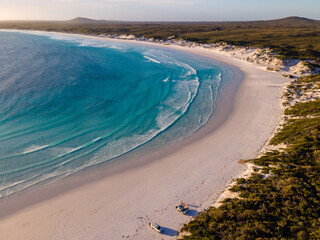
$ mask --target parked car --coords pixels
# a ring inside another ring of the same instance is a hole
[[[156,223],[150,222],[149,221],[149,226],[154,230],[159,233],[162,233],[163,232],[163,228]]]
[[[176,209],[180,212],[181,212],[185,215],[189,214],[188,213],[188,209],[187,204],[183,203],[182,203],[178,205],[177,204]]]

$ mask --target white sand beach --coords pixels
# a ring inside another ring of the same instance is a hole
[[[212,119],[193,136],[180,143],[157,152],[146,151],[141,155],[130,154],[122,160],[107,163],[84,171],[49,185],[33,188],[0,201],[0,239],[10,240],[31,239],[37,240],[50,239],[105,239],[109,240],[128,239],[146,240],[155,239],[175,239],[181,226],[199,212],[213,204],[231,181],[246,170],[238,161],[242,159],[254,158],[266,143],[279,122],[282,110],[281,103],[281,95],[283,87],[289,80],[281,78],[281,74],[265,71],[253,64],[213,52],[209,50],[176,46],[164,46],[210,58],[222,65],[228,66],[233,70],[235,82],[226,88]],[[178,212],[174,207],[181,201],[188,202],[191,216],[186,216]],[[147,226],[151,220],[164,227],[164,233],[160,235]]]

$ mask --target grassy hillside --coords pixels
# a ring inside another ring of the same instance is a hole
[[[184,226],[181,230],[189,232],[191,236],[184,236],[184,240],[209,239],[241,239],[245,240],[258,239],[320,239],[320,120],[320,100],[311,102],[299,103],[288,109],[286,113],[290,119],[282,130],[272,139],[271,144],[285,143],[288,147],[282,152],[276,151],[268,153],[260,158],[251,160],[263,169],[255,173],[249,179],[239,178],[232,190],[239,193],[239,198],[225,200],[223,205],[218,208],[211,208],[202,213],[189,223]],[[295,87],[303,83],[320,83],[319,75],[301,78],[290,87]]]
[[[105,33],[112,34],[133,34],[141,36],[163,39],[171,36],[200,43],[211,43],[226,42],[230,44],[261,47],[271,47],[284,57],[289,58],[314,59],[320,58],[320,21],[303,18],[294,17],[284,18],[285,19],[266,21],[240,22],[182,22],[178,23],[170,22],[127,22],[96,20],[82,18],[78,18],[68,21],[53,22],[37,21],[26,22],[22,21],[14,21],[0,22],[0,28],[29,29],[33,29],[51,31],[59,31],[76,33],[97,34]]]

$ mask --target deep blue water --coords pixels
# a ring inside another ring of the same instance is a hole
[[[232,72],[226,68],[214,65],[208,60],[192,55],[167,49],[120,42],[115,42],[49,33],[34,34],[28,33],[0,31],[0,198],[46,180],[61,178],[86,168],[112,159],[136,148],[154,139],[160,139],[157,143],[169,143],[181,140],[191,135],[207,122],[213,112],[216,99],[219,91],[232,77]],[[164,135],[165,130],[170,133]]]

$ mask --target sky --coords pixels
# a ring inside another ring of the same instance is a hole
[[[77,17],[86,17],[95,19],[118,20],[141,21],[235,21],[275,19],[290,16],[297,16],[310,18],[320,20],[320,0],[0,0],[0,20],[68,20]]]

